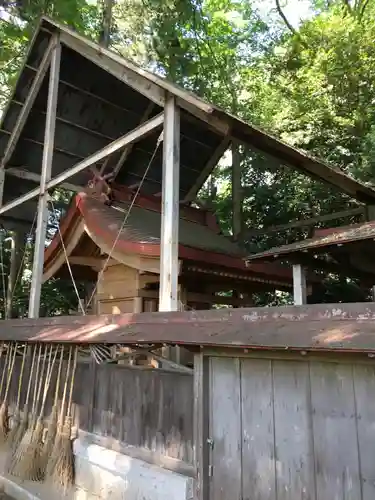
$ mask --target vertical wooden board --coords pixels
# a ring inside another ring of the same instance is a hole
[[[354,379],[354,388],[356,405],[357,427],[360,463],[360,475],[361,479],[363,500],[371,500],[375,499],[375,468],[374,464],[375,452],[375,365],[356,365],[353,367]]]
[[[216,358],[211,358],[210,375],[211,383],[210,428],[209,436],[213,441],[213,449],[211,454],[212,476],[210,484],[210,500],[242,500],[241,473],[241,449],[242,445],[241,430],[240,376],[240,362],[238,358]]]
[[[276,481],[277,500],[316,500],[314,469],[314,458],[312,436],[311,403],[310,397],[309,368],[307,362],[291,361],[273,361],[273,368],[275,439]]]
[[[272,375],[272,360],[243,359],[241,364],[242,444],[242,465],[243,469],[242,484],[242,500],[276,500],[275,481],[275,464],[273,398]]]
[[[354,399],[352,369],[350,365],[319,362],[313,361],[310,365],[311,391],[313,418],[313,428],[317,499],[342,500],[361,500],[361,487],[359,479],[359,469],[358,448]]]

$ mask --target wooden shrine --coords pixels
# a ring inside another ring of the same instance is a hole
[[[158,310],[158,303],[160,275],[160,235],[161,207],[160,198],[153,196],[138,195],[129,210],[135,194],[129,189],[119,185],[113,185],[111,191],[111,204],[105,203],[105,199],[83,192],[76,196],[60,225],[60,229],[45,252],[43,280],[47,280],[54,276],[65,276],[70,278],[69,274],[90,284],[88,288],[88,297],[93,294],[90,311],[94,314],[114,314],[130,312],[152,312]],[[214,305],[229,305],[237,307],[252,304],[252,294],[257,291],[289,290],[292,286],[292,272],[283,266],[256,264],[246,268],[243,251],[239,246],[223,235],[214,215],[206,210],[185,206],[180,208],[179,235],[179,293],[180,309],[209,309]]]

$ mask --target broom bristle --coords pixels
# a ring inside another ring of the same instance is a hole
[[[13,447],[14,439],[18,432],[21,420],[20,419],[20,414],[19,410],[16,410],[14,416],[13,414],[12,422],[13,420],[12,425],[8,434],[7,437],[5,445],[6,451],[11,453],[12,447]]]
[[[49,455],[46,467],[46,477],[50,477],[51,478],[54,472],[55,467],[60,453],[62,436],[62,427],[60,423],[57,427],[57,429],[53,443],[50,455]]]
[[[42,447],[42,440],[44,427],[42,418],[38,418],[36,424],[32,433],[32,437],[27,447],[25,447],[23,460],[22,461],[22,479],[34,481],[39,481],[43,479],[39,466],[40,462],[38,458],[40,455],[40,451]]]
[[[15,457],[18,448],[28,427],[28,413],[25,411],[19,423],[18,428],[14,428],[14,434],[12,438],[12,442],[10,442],[11,438],[11,432],[8,437],[8,442],[10,448],[6,466],[8,473],[12,474]]]
[[[57,432],[58,409],[56,404],[52,409],[51,415],[48,423],[47,430],[43,447],[41,460],[42,466],[46,470],[49,461],[53,450]]]
[[[3,401],[3,402],[0,407],[0,444],[1,448],[6,442],[9,431],[9,420],[8,409],[8,405],[7,401]]]
[[[65,493],[69,487],[73,485],[74,479],[74,458],[71,437],[72,420],[67,416],[64,426],[60,442],[59,452],[51,477],[53,483]]]
[[[30,467],[26,459],[28,459],[27,452],[32,442],[35,425],[33,420],[30,425],[26,430],[22,438],[16,451],[15,452],[11,467],[13,475],[21,478],[25,478],[25,470],[26,474]]]

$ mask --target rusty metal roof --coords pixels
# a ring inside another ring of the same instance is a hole
[[[266,350],[326,352],[375,353],[375,303],[357,303],[355,304],[328,304],[283,307],[223,309],[204,311],[195,311],[89,316],[77,316],[16,320],[6,320],[1,322],[0,341],[26,341],[89,343],[119,343],[131,345],[144,344],[176,344],[188,346],[205,347],[243,348],[251,350]]]
[[[33,40],[10,102],[3,116],[0,131],[0,158],[4,151],[53,34],[58,33],[62,44],[61,69],[59,85],[57,120],[53,166],[53,177],[63,172],[85,157],[95,152],[140,124],[146,115],[151,118],[160,112],[164,104],[166,92],[173,93],[182,109],[181,120],[181,167],[180,198],[183,199],[204,183],[215,163],[212,159],[217,157],[228,144],[227,139],[233,137],[265,155],[271,156],[281,164],[293,167],[315,178],[335,186],[352,197],[364,202],[375,202],[375,190],[351,178],[338,168],[327,165],[301,151],[287,145],[255,127],[236,118],[175,85],[151,73],[86,39],[75,32],[47,18],[43,18]],[[11,174],[11,168],[22,169],[35,176],[40,174],[47,98],[48,71],[17,145],[7,165],[4,194],[5,204],[35,187],[37,180],[20,179]],[[136,143],[120,169],[117,181],[122,184],[131,185],[139,183],[152,156],[158,137],[157,132]],[[162,157],[160,149],[152,162],[143,186],[144,193],[153,194],[161,191]],[[11,217],[30,223],[35,210],[35,200],[13,209],[4,219]],[[91,174],[83,172],[70,181],[80,186],[85,186]],[[109,171],[117,162],[120,155],[114,155],[107,167]]]
[[[282,256],[287,257],[292,254],[304,251],[315,250],[324,250],[329,248],[343,245],[357,241],[370,239],[372,241],[375,237],[375,221],[372,221],[344,227],[331,229],[327,234],[296,242],[278,247],[274,247],[266,251],[251,255],[246,258],[246,262],[252,262],[256,260],[265,260],[277,258]]]

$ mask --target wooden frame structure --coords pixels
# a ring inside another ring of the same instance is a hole
[[[4,115],[3,124],[18,106],[15,123],[12,129],[0,129],[1,139],[5,139],[0,167],[0,217],[8,216],[10,212],[33,200],[38,199],[38,211],[29,317],[37,317],[39,313],[43,255],[48,213],[48,191],[60,186],[77,192],[81,187],[70,179],[78,179],[81,173],[88,170],[98,171],[96,165],[101,164],[104,174],[107,160],[118,153],[122,153],[109,175],[117,176],[122,165],[131,152],[134,144],[155,133],[163,131],[163,154],[161,182],[162,202],[162,241],[160,303],[161,310],[177,310],[178,249],[177,245],[179,202],[190,203],[232,141],[246,144],[266,156],[270,156],[309,175],[334,185],[359,201],[375,204],[375,190],[350,178],[338,169],[326,165],[289,146],[157,76],[147,72],[53,21],[43,17],[36,33],[21,75],[26,71],[34,75],[23,101],[19,101],[15,92]],[[138,124],[119,137],[111,140],[101,132],[95,132],[59,116],[57,112],[59,87],[62,83],[70,89],[92,97],[89,91],[62,80],[62,60],[64,54],[77,54],[94,67],[103,71],[149,101]],[[182,114],[184,123],[199,124],[216,137],[212,153],[203,167],[181,196],[179,185],[185,177],[180,175],[181,163],[181,141],[180,124]],[[107,142],[105,146],[85,157],[72,152],[65,152],[56,146],[56,129],[61,124],[78,129],[84,133]],[[22,137],[48,73],[49,79],[44,142]],[[43,147],[42,167],[40,173],[10,163],[22,138],[27,144],[37,144]],[[13,178],[40,185],[24,193],[4,202],[6,179]],[[72,167],[55,172],[53,164],[56,152],[78,160]],[[35,68],[31,58],[33,47],[39,43],[43,56]]]

